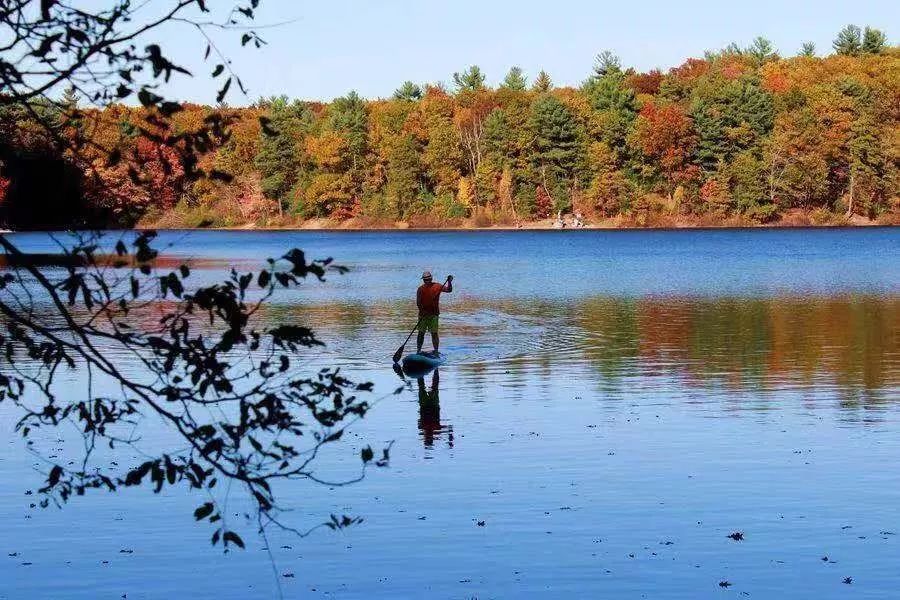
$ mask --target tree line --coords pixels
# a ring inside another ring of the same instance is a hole
[[[420,226],[509,224],[571,213],[624,225],[743,223],[766,223],[800,214],[815,222],[847,222],[856,216],[896,223],[898,212],[900,53],[878,29],[849,26],[837,33],[830,56],[819,57],[813,44],[805,42],[796,56],[783,57],[761,36],[745,47],[734,44],[663,72],[626,69],[611,51],[598,54],[592,71],[579,87],[557,87],[543,70],[532,79],[513,66],[498,86],[492,88],[478,65],[453,74],[451,84],[403,83],[389,99],[365,100],[353,91],[328,103],[292,100],[285,96],[262,99],[245,108],[183,104],[172,107],[113,104],[95,110],[71,90],[58,102],[44,107],[55,124],[50,130],[29,126],[34,116],[15,106],[0,109],[0,133],[6,140],[0,159],[0,205],[7,224],[25,227],[11,206],[39,203],[58,186],[72,198],[66,218],[108,225],[236,226],[251,222],[276,226],[319,217],[366,226],[404,221]],[[178,135],[204,128],[213,118],[226,118],[231,126],[200,149],[197,161],[213,177],[188,178],[173,146],[162,141],[163,133]],[[54,151],[54,134],[81,141],[78,165]],[[107,148],[123,148],[130,160],[110,160]],[[46,167],[58,174],[48,180]]]

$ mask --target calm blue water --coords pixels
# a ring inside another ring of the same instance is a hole
[[[452,272],[458,279],[460,292],[476,298],[567,300],[592,296],[641,297],[650,295],[721,296],[765,296],[783,294],[865,292],[895,292],[900,284],[900,236],[895,228],[868,228],[864,229],[624,231],[594,231],[352,232],[162,231],[156,246],[174,256],[257,267],[261,260],[282,255],[288,248],[299,247],[315,258],[334,257],[337,262],[354,269],[350,275],[308,290],[317,299],[364,302],[405,299],[422,270],[434,269],[436,278]],[[17,234],[12,237],[23,247],[35,252],[56,252],[59,246],[43,234]]]
[[[313,324],[328,347],[309,359],[309,368],[338,363],[356,378],[375,381],[377,405],[346,440],[320,458],[320,473],[336,479],[354,473],[359,446],[394,441],[391,466],[352,486],[330,488],[300,483],[277,490],[292,526],[313,526],[331,513],[359,514],[366,522],[340,533],[320,531],[304,539],[271,531],[268,546],[241,517],[245,504],[237,496],[228,507],[248,549],[224,555],[209,546],[210,530],[193,522],[192,511],[204,498],[179,489],[156,495],[140,489],[77,498],[60,510],[28,508],[42,482],[39,460],[12,431],[16,414],[0,403],[0,424],[8,434],[0,449],[0,517],[5,526],[0,557],[0,598],[275,598],[363,598],[716,598],[731,595],[765,598],[890,598],[900,585],[900,229],[718,231],[349,233],[293,232],[165,232],[160,239],[170,255],[192,260],[199,280],[212,281],[232,265],[244,270],[295,245],[313,256],[332,256],[352,272],[275,297],[266,319]],[[455,292],[443,299],[442,346],[450,361],[437,378],[403,382],[390,370],[389,357],[415,320],[412,299],[422,269],[455,276]],[[65,427],[46,439],[40,452],[78,455],[82,437]],[[149,417],[140,427],[147,449],[166,448],[174,436]],[[14,241],[31,252],[52,252],[54,244],[42,234],[14,234]],[[102,459],[128,465],[140,461],[138,453],[120,452]],[[739,530],[743,542],[725,537]]]

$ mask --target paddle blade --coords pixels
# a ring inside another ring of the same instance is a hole
[[[394,363],[399,363],[400,359],[401,360],[404,349],[405,344],[400,346],[394,354],[392,358]]]
[[[406,381],[404,372],[403,371],[399,364],[395,361],[392,367],[394,371],[404,382]]]

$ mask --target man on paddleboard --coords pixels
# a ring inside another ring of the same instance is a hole
[[[430,331],[433,344],[434,353],[437,354],[439,349],[439,299],[442,292],[449,293],[453,291],[452,285],[453,275],[448,276],[446,284],[434,283],[431,271],[425,271],[422,275],[423,284],[417,290],[416,298],[419,315],[419,320],[417,340],[417,352],[421,353],[426,331]]]

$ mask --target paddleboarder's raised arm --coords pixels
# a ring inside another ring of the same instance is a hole
[[[443,293],[444,292],[451,293],[453,290],[452,284],[453,278],[452,274],[447,277],[447,281],[442,288]]]

